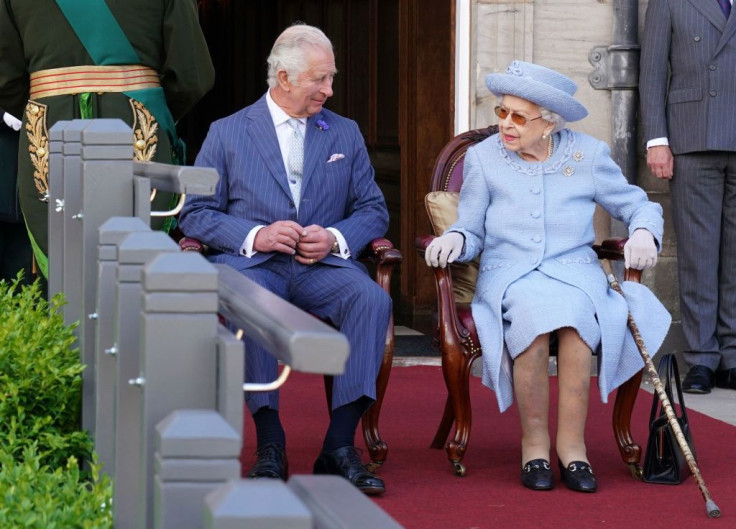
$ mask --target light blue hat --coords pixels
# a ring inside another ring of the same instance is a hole
[[[580,120],[589,114],[587,109],[572,96],[577,90],[577,84],[569,78],[551,69],[531,63],[515,60],[508,67],[505,73],[493,73],[486,76],[486,85],[491,92],[498,97],[506,95],[512,95],[527,100],[558,114],[565,120],[569,122]]]

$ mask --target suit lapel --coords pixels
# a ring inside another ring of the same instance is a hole
[[[688,0],[691,5],[715,26],[718,30],[723,31],[726,26],[726,20],[716,0]]]
[[[247,115],[247,117],[251,122],[247,129],[250,138],[275,180],[288,196],[292,196],[289,188],[285,168],[272,118],[268,109],[265,95],[252,105]]]
[[[734,8],[733,8],[730,16],[726,23],[726,25],[718,45],[716,49],[716,54],[720,52],[733,37],[736,32],[736,13],[734,12]]]
[[[327,149],[329,145],[330,135],[334,132],[327,127],[323,129],[317,125],[318,120],[324,122],[324,116],[321,112],[307,119],[305,139],[305,154],[303,172],[302,189],[306,188],[312,178],[313,174],[323,166],[327,159]]]

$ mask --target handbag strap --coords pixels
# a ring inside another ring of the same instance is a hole
[[[658,371],[658,375],[664,387],[665,395],[673,406],[673,411],[675,402],[673,397],[672,384],[674,382],[678,400],[677,401],[680,407],[680,418],[687,423],[687,410],[684,401],[677,361],[675,356],[672,353],[663,355],[659,362]],[[655,390],[650,417],[650,425],[658,415],[657,413],[660,403],[659,396]],[[665,415],[663,408],[659,413],[659,416]]]

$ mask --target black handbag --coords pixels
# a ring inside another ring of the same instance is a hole
[[[680,484],[690,473],[689,467],[667,418],[658,396],[655,390],[649,422],[649,435],[643,469],[643,480],[649,483],[666,484]],[[694,458],[695,451],[682,392],[678,366],[675,356],[671,354],[666,354],[661,358],[658,368],[658,375],[664,387],[665,392],[677,416],[677,409],[675,405],[679,403],[680,413],[677,420]],[[673,400],[673,384],[676,389],[677,401]]]

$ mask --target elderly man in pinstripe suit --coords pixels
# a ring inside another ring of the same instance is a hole
[[[332,82],[336,71],[332,44],[321,30],[300,23],[285,30],[277,39],[269,56],[268,92],[255,103],[212,124],[195,165],[215,167],[222,176],[214,196],[188,198],[180,219],[181,231],[209,245],[211,261],[228,264],[251,279],[312,314],[329,320],[348,337],[351,352],[343,375],[334,378],[331,420],[313,472],[342,475],[367,494],[380,494],[386,489],[382,480],[364,469],[352,442],[360,418],[376,398],[375,382],[382,358],[386,330],[392,308],[390,297],[373,281],[356,258],[363,246],[386,232],[389,216],[383,195],[376,184],[364,141],[357,124],[322,107],[332,93]],[[247,394],[246,401],[257,428],[257,460],[247,476],[254,478],[287,478],[286,437],[278,415],[278,392]],[[266,382],[277,378],[277,362],[271,355],[246,337],[246,381]]]
[[[736,15],[730,13],[732,0],[650,0],[647,9],[641,59],[640,91],[644,138],[647,143],[647,162],[655,177],[670,180],[673,218],[678,248],[678,270],[682,324],[688,347],[683,355],[689,367],[682,389],[690,393],[709,393],[713,385],[736,389],[736,37]]]

